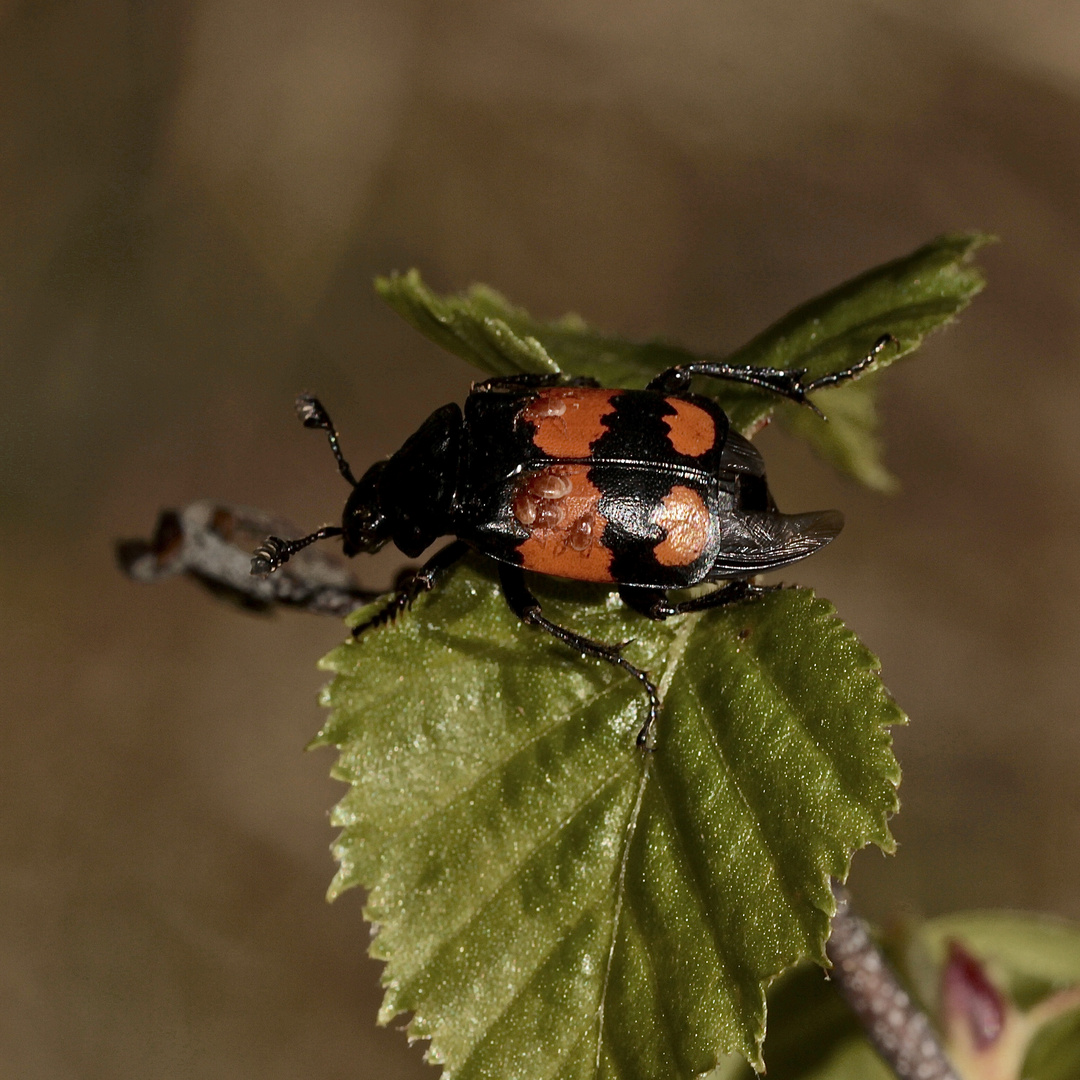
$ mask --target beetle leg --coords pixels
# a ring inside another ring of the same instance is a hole
[[[552,622],[543,615],[539,602],[527,587],[521,567],[500,565],[500,579],[504,594],[511,609],[523,623],[540,628],[582,654],[602,659],[620,668],[638,680],[648,696],[649,701],[647,718],[636,737],[636,745],[643,750],[653,750],[648,744],[649,734],[659,712],[660,702],[656,687],[647,673],[633,665],[621,655],[622,646],[615,646],[599,643]]]
[[[400,613],[409,608],[418,596],[433,588],[439,576],[465,555],[469,547],[464,541],[456,540],[437,551],[419,570],[406,576],[400,581],[388,602],[370,618],[352,629],[354,639],[367,629],[378,627],[395,620]]]
[[[706,610],[717,607],[721,607],[777,590],[781,585],[758,585],[744,579],[734,579],[721,587],[672,606],[674,614],[682,614]]]
[[[879,337],[867,355],[849,367],[840,371],[824,375],[801,386],[803,394],[834,385],[852,378],[860,373],[872,364],[882,350],[889,344],[900,344],[890,332]]]
[[[641,586],[621,585],[618,591],[623,602],[633,610],[653,620],[663,620],[677,613],[677,609],[668,599],[665,589]]]
[[[472,385],[472,392],[507,389],[534,389],[557,386],[598,388],[600,384],[596,379],[586,376],[569,377],[561,373],[519,373],[510,375],[496,376]]]
[[[886,346],[897,341],[891,334],[883,334],[876,342],[867,355],[849,367],[804,383],[805,369],[786,370],[775,368],[731,365],[723,362],[696,362],[671,368],[661,373],[649,383],[647,388],[667,394],[685,392],[694,376],[704,376],[744,383],[774,392],[797,403],[806,405],[821,413],[808,397],[810,393],[854,378],[871,365]]]
[[[673,616],[720,607],[773,590],[779,586],[760,586],[738,578],[717,589],[679,603],[672,603],[663,589],[624,585],[619,588],[620,597],[630,608],[654,620],[663,620]]]

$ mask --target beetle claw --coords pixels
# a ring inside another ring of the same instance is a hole
[[[644,752],[650,753],[655,752],[656,747],[648,742],[653,725],[659,715],[659,700],[655,688],[651,682],[646,679],[643,684],[649,696],[649,710],[647,718],[636,738],[636,746]]]

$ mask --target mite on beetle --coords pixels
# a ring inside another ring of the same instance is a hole
[[[701,362],[667,369],[642,390],[606,389],[589,379],[526,375],[494,378],[474,385],[462,411],[454,402],[436,410],[390,459],[374,463],[358,482],[341,452],[337,431],[319,400],[304,394],[296,406],[304,426],[325,430],[342,476],[353,486],[339,526],[326,526],[296,541],[271,536],[254,552],[252,574],[266,576],[311,542],[341,535],[346,556],[377,551],[390,541],[413,559],[443,535],[455,538],[398,587],[386,605],[352,634],[392,620],[470,548],[498,561],[502,589],[510,607],[523,622],[541,628],[578,651],[616,665],[639,681],[649,698],[648,713],[636,740],[644,748],[660,705],[652,678],[622,656],[623,646],[599,643],[549,621],[526,584],[525,571],[616,586],[625,604],[654,620],[719,606],[755,592],[752,576],[805,558],[835,538],[844,523],[838,510],[789,515],[779,513],[767,486],[763,458],[750,442],[733,430],[719,405],[688,390],[695,375],[756,385],[814,409],[809,393],[853,378],[868,368],[893,337],[885,334],[865,357],[846,369],[803,383],[805,372]],[[672,603],[666,591],[722,580],[728,584],[688,600]]]

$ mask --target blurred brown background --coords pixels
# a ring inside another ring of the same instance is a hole
[[[252,503],[314,526],[338,513],[344,492],[322,440],[296,424],[291,399],[301,389],[324,396],[358,468],[393,450],[435,405],[465,394],[472,372],[428,346],[371,295],[374,273],[417,265],[441,289],[485,280],[542,316],[574,309],[607,329],[726,351],[808,296],[946,230],[981,227],[1004,238],[984,256],[992,284],[959,323],[886,379],[888,458],[904,489],[891,500],[855,489],[771,430],[763,438],[779,503],[788,510],[841,506],[849,523],[839,542],[788,576],[817,587],[883,658],[886,681],[914,720],[896,739],[906,773],[895,860],[866,852],[855,861],[855,892],[872,916],[1005,904],[1080,916],[1080,719],[1078,706],[1080,519],[1080,20],[1075,3],[736,0],[461,2],[231,0],[69,3],[0,1],[0,307],[3,677],[0,897],[0,1073],[17,1078],[432,1076],[398,1032],[375,1029],[378,967],[362,958],[367,936],[356,894],[328,909],[330,756],[300,752],[320,722],[315,662],[341,635],[337,624],[302,615],[245,618],[180,582],[147,589],[121,579],[112,562],[111,538],[148,534],[158,508],[205,496]],[[360,569],[369,584],[387,581],[394,564],[381,556]]]

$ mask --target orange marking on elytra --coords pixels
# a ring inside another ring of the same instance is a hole
[[[588,478],[589,467],[585,465],[556,465],[524,475],[518,482],[513,502],[515,515],[520,524],[530,528],[530,536],[517,547],[524,569],[559,577],[610,583],[613,579],[610,571],[612,555],[600,542],[607,520],[599,511],[600,491]],[[540,492],[557,492],[557,498],[544,497]],[[557,479],[567,482],[569,488],[563,494],[565,484],[553,482]]]
[[[663,566],[685,566],[695,561],[704,551],[708,538],[709,513],[704,501],[698,492],[686,486],[676,485],[663,500],[660,508],[653,518],[654,522],[666,531],[665,539],[654,547],[655,559]]]
[[[607,430],[601,419],[614,410],[613,397],[620,391],[583,387],[553,387],[540,390],[524,407],[518,418],[535,426],[534,444],[551,457],[588,457],[591,447]]]
[[[669,439],[677,453],[697,457],[714,447],[716,440],[716,426],[713,418],[707,411],[692,403],[678,398],[665,398],[666,402],[676,410],[676,415],[672,417],[665,417],[664,421],[669,429]]]

